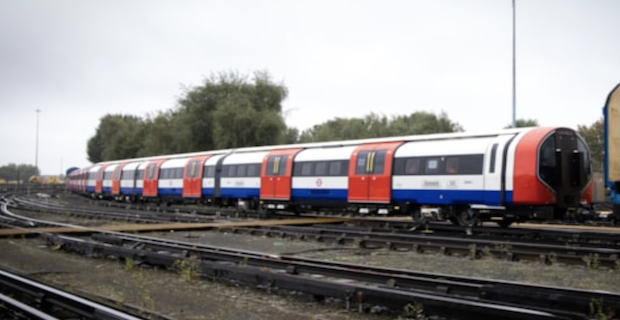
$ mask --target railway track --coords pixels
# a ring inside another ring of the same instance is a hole
[[[39,282],[27,277],[0,268],[0,319],[58,320],[62,319],[99,320],[141,320],[145,319],[118,309],[87,299]],[[157,319],[161,320],[169,318],[140,309],[136,311],[150,319]]]
[[[273,292],[291,291],[302,292],[319,297],[331,297],[343,300],[347,308],[361,310],[371,305],[377,305],[394,310],[400,310],[413,303],[423,305],[424,311],[433,315],[456,319],[588,319],[593,316],[591,306],[594,302],[600,307],[597,312],[617,315],[620,311],[620,295],[606,292],[585,291],[562,288],[527,285],[510,282],[461,277],[412,271],[324,261],[225,248],[133,235],[107,233],[93,235],[91,240],[57,235],[43,235],[50,245],[62,248],[67,251],[95,257],[113,257],[123,260],[131,258],[134,262],[173,269],[181,260],[196,266],[201,276],[205,278],[249,285]]]
[[[312,227],[292,226],[271,226],[228,228],[220,228],[219,232],[226,232],[259,236],[277,237],[355,245],[361,248],[382,248],[401,251],[413,251],[421,253],[439,253],[450,255],[468,256],[472,258],[490,257],[501,258],[513,261],[530,260],[540,261],[546,263],[562,263],[579,265],[596,263],[597,267],[616,268],[620,257],[620,246],[615,245],[597,246],[583,246],[578,244],[564,243],[542,243],[535,240],[529,241],[507,241],[503,239],[486,239],[473,236],[467,237],[453,235],[449,236],[430,234],[414,234],[402,232],[397,233],[362,230],[341,226],[317,225]]]
[[[89,239],[48,234],[41,235],[51,246],[78,253],[94,256],[128,259],[141,263],[172,268],[178,260],[198,264],[201,276],[233,283],[242,283],[274,292],[302,292],[318,297],[333,297],[342,301],[348,309],[364,309],[371,305],[379,306],[398,311],[409,306],[422,306],[425,312],[447,318],[464,319],[498,318],[507,319],[588,319],[595,317],[593,313],[616,314],[620,311],[620,298],[618,294],[548,287],[522,285],[509,282],[449,276],[445,275],[331,262],[231,249],[110,232],[96,233]],[[331,230],[343,240],[343,230]],[[395,244],[397,239],[389,239],[383,243]],[[375,246],[370,238],[365,244]]]
[[[550,264],[561,263],[613,269],[618,267],[620,254],[620,238],[617,233],[583,231],[579,232],[563,230],[538,230],[519,228],[475,227],[469,229],[466,236],[463,228],[442,224],[432,224],[428,229],[420,228],[412,230],[413,223],[398,221],[351,220],[356,225],[318,225],[311,227],[288,226],[220,227],[221,231],[249,234],[335,242],[343,244],[354,244],[364,248],[384,248],[403,251],[408,250],[424,253],[439,253],[450,255],[468,256],[472,258],[490,257],[506,259],[512,261],[532,260]],[[14,200],[20,208],[32,210],[46,210],[56,212],[76,211],[88,217],[97,216],[105,216],[106,212],[95,210],[91,213],[86,209],[68,209],[61,205],[28,201],[18,198]],[[14,223],[18,221],[22,224],[39,225],[50,225],[49,222],[36,219],[18,219],[12,216]],[[169,214],[165,213],[161,222],[169,222]],[[127,215],[133,216],[134,212]],[[148,223],[154,222],[149,219]]]

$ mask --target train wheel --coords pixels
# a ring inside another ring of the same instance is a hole
[[[428,219],[422,214],[421,209],[420,207],[414,207],[409,210],[410,212],[411,217],[414,223],[422,225],[428,223]]]
[[[471,227],[475,225],[478,221],[478,214],[476,210],[469,208],[465,208],[467,209],[462,209],[457,211],[457,217],[456,217],[459,225],[462,226],[467,227]]]

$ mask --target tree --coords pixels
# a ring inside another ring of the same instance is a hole
[[[156,115],[151,115],[144,120],[145,126],[145,136],[141,147],[137,154],[141,157],[152,156],[175,153],[182,148],[177,145],[180,138],[178,138],[179,131],[175,129],[175,113],[168,111],[170,112],[160,112]]]
[[[7,181],[26,181],[32,176],[38,176],[40,173],[38,168],[33,165],[25,164],[20,164],[10,163],[10,164],[0,167],[0,179],[3,179]]]
[[[534,119],[517,119],[516,122],[516,126],[517,128],[534,127],[538,127],[539,125],[538,121]],[[505,126],[504,129],[507,129],[512,128],[512,123]]]
[[[282,113],[282,103],[287,96],[288,90],[284,85],[274,83],[267,72],[255,72],[252,80],[233,72],[216,74],[205,80],[203,85],[187,91],[184,97],[179,100],[175,128],[179,133],[179,142],[183,147],[182,152],[209,150],[223,148],[234,148],[248,146],[265,145],[281,143],[285,140],[287,132]]]
[[[349,118],[351,119],[338,118],[330,120],[306,130],[300,135],[300,142],[314,142],[356,139],[375,138],[393,136],[399,136],[421,134],[456,132],[462,131],[462,127],[458,124],[453,122],[442,112],[439,116],[432,113],[424,112],[416,112],[409,115],[396,116],[389,120],[384,116],[380,116],[374,113],[369,114],[363,118]]]
[[[87,152],[89,161],[95,162],[131,158],[137,157],[138,153],[143,143],[145,128],[143,121],[138,116],[122,115],[106,115],[100,119],[100,124],[96,130],[96,134],[88,141]]]
[[[589,126],[579,125],[577,130],[581,136],[585,139],[591,153],[592,168],[596,170],[603,170],[604,141],[604,120],[602,117]]]

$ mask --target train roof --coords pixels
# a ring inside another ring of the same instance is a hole
[[[315,142],[298,144],[276,145],[236,148],[238,149],[225,149],[210,151],[206,151],[165,155],[101,162],[94,165],[113,164],[124,162],[149,161],[159,159],[170,159],[185,158],[203,155],[218,155],[232,153],[237,153],[267,151],[276,150],[302,148],[302,149],[313,148],[323,148],[349,146],[373,143],[381,143],[397,141],[409,142],[412,141],[423,141],[485,137],[491,137],[503,135],[515,135],[538,127],[529,127],[525,128],[515,128],[484,132],[467,132],[445,133],[415,135],[391,137],[349,140],[322,142]]]

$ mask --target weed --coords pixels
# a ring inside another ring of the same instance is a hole
[[[608,315],[605,311],[603,304],[600,300],[592,299],[589,304],[589,308],[590,316],[595,318],[591,319],[602,320],[609,320],[613,318],[613,316]]]
[[[125,262],[124,266],[126,271],[132,270],[136,265],[135,260],[132,258],[128,258],[130,257],[126,258],[125,259],[124,263]]]
[[[199,264],[195,261],[187,260],[178,260],[173,263],[173,268],[181,277],[184,281],[189,282],[200,277],[201,273]]]
[[[493,255],[490,248],[487,246],[485,246],[482,250],[482,256],[488,258],[493,258]]]
[[[399,315],[395,320],[428,320],[428,316],[424,315],[424,311],[423,304],[419,302],[413,302],[415,303],[410,303],[405,306],[404,309],[403,314]]]
[[[581,259],[585,262],[587,270],[588,269],[598,269],[599,265],[600,265],[599,256],[597,253],[593,253],[595,254],[590,254],[587,256],[585,256]]]
[[[550,252],[546,259],[547,264],[552,265],[558,264],[557,263],[557,254],[553,253],[555,252]]]

